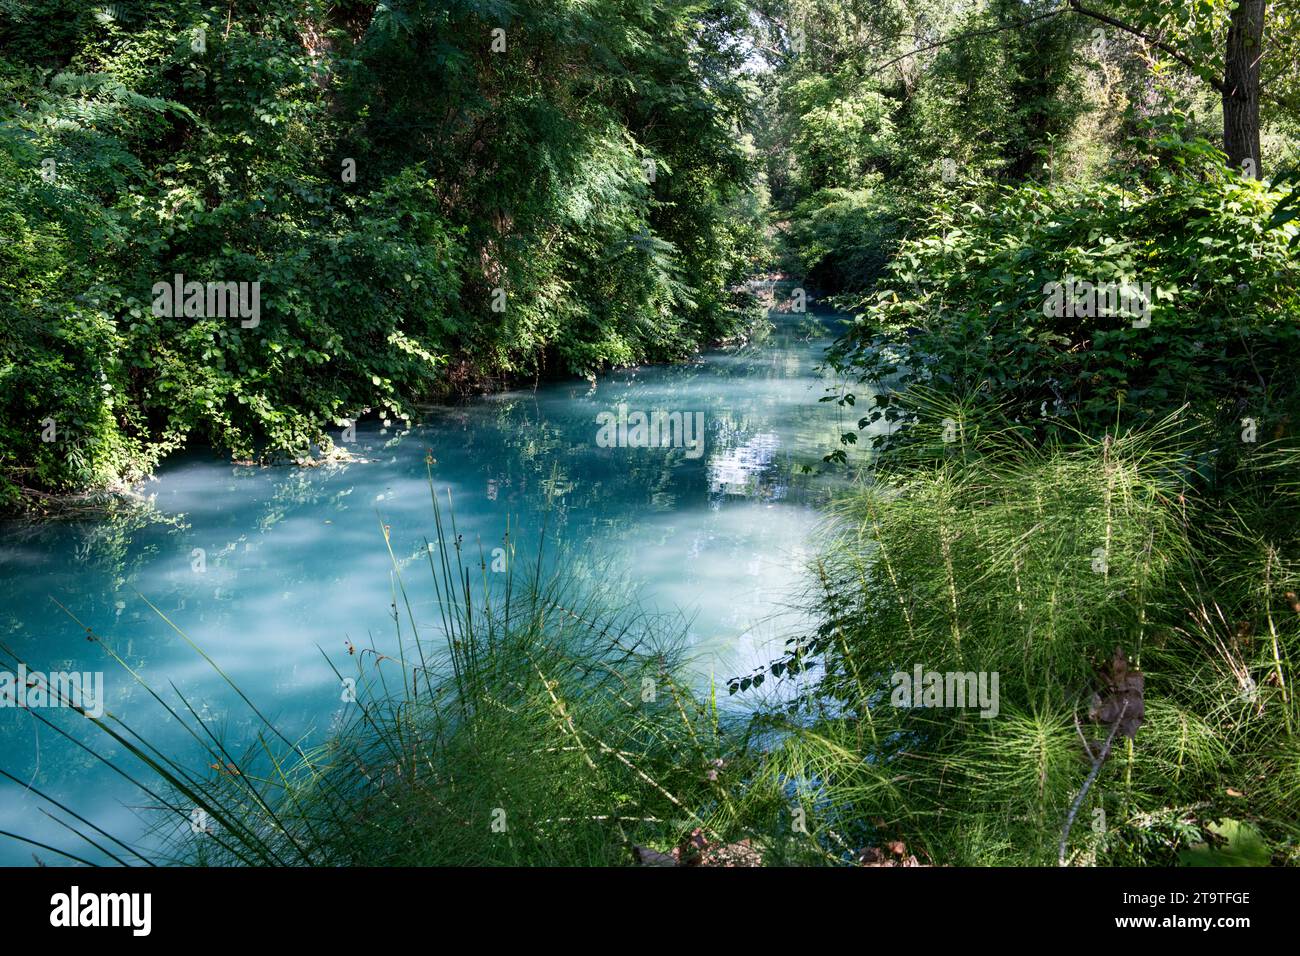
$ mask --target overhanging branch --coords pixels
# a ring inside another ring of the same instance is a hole
[[[1148,35],[1132,26],[1101,12],[1086,7],[1078,0],[1068,0],[1069,8],[1076,13],[1113,27],[1136,37],[1165,53],[1195,72],[1208,82],[1220,95],[1226,92],[1223,82],[1203,72],[1203,67],[1169,44]]]
[[[966,32],[915,48],[872,69],[867,75],[873,76],[913,56],[967,39],[1000,32],[1025,26],[1070,12],[1098,21],[1135,37],[1163,52],[1190,69],[1221,94],[1225,94],[1226,90],[1224,82],[1207,73],[1204,67],[1168,43],[1151,36],[1134,27],[1104,13],[1084,6],[1079,0],[1067,0],[1067,5],[1032,17],[978,30]]]
[[[1067,11],[1062,8],[1021,20],[1006,23],[993,27],[962,33],[952,37],[944,38],[924,46],[915,48],[871,70],[866,76],[872,76],[908,58],[958,41],[1017,28],[1060,15]]]

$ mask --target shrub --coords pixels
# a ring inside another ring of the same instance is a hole
[[[1182,140],[1176,123],[1149,148],[1146,164],[1096,183],[1018,186],[1007,190],[990,206],[973,203],[938,213],[925,234],[902,243],[882,287],[863,299],[855,325],[833,350],[832,363],[846,376],[877,391],[859,426],[897,415],[889,409],[890,390],[919,383],[949,395],[973,396],[1043,436],[1074,427],[1097,436],[1112,424],[1157,422],[1186,403],[1202,423],[1217,427],[1207,445],[1248,417],[1261,429],[1285,427],[1296,383],[1295,349],[1300,341],[1300,263],[1290,242],[1295,227],[1269,228],[1270,215],[1281,194],[1225,168],[1222,154],[1202,141]],[[1089,306],[1050,315],[1048,285],[1074,279],[1100,286],[1148,285],[1150,292],[1149,326],[1138,314],[1098,314]]]

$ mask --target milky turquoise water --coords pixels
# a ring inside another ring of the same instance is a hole
[[[770,656],[800,625],[801,565],[832,477],[803,473],[837,444],[841,424],[816,367],[838,319],[810,315],[781,317],[767,339],[704,354],[695,363],[618,371],[592,383],[574,380],[433,409],[410,430],[363,421],[349,450],[364,461],[313,469],[237,466],[201,450],[174,457],[142,489],[149,507],[98,521],[4,526],[0,555],[0,639],[35,669],[103,672],[105,705],[150,740],[186,752],[179,727],[82,629],[92,628],[157,690],[182,690],[216,734],[238,742],[258,729],[232,690],[145,600],[205,651],[280,728],[318,742],[347,706],[321,650],[347,667],[346,643],[393,642],[391,560],[384,541],[385,524],[398,560],[419,556],[434,531],[425,458],[432,457],[434,486],[452,508],[464,548],[490,560],[510,525],[520,561],[530,554],[544,515],[549,546],[656,612],[679,615],[700,680],[740,675]],[[0,767],[22,783],[0,778],[0,828],[103,860],[39,811],[45,804],[28,787],[41,790],[115,835],[139,839],[149,801],[126,781],[22,710],[0,708]],[[702,413],[704,449],[600,447],[597,414],[630,410]],[[404,571],[418,623],[435,634],[437,617],[426,563]],[[57,854],[0,838],[0,864],[64,863]],[[63,711],[41,713],[88,741],[84,719]]]

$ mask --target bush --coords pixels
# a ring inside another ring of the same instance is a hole
[[[899,206],[877,184],[875,188],[855,190],[832,188],[819,191],[796,206],[787,240],[807,281],[813,287],[845,294],[860,293],[873,286],[884,273],[900,237],[901,227]]]
[[[752,158],[734,134],[746,124],[749,93],[737,82],[743,58],[730,46],[746,21],[736,0],[709,6],[598,4],[575,19],[546,3],[524,2],[507,10],[511,41],[497,53],[484,41],[505,15],[492,3],[409,3],[399,9],[304,2],[210,5],[153,0],[102,6],[40,0],[26,6],[0,5],[0,220],[6,235],[0,265],[0,505],[133,480],[185,442],[206,442],[239,458],[296,458],[327,444],[330,426],[367,412],[402,419],[423,398],[514,378],[593,373],[611,365],[680,358],[733,331],[749,317],[730,291],[762,255],[760,195],[748,186]],[[153,315],[153,287],[178,273],[193,282],[260,282],[261,315],[255,327],[226,317]],[[57,422],[58,442],[41,441],[46,419]],[[707,78],[696,67],[703,51],[715,69]]]
[[[901,244],[883,287],[864,298],[853,328],[837,345],[831,360],[849,378],[879,391],[859,426],[896,415],[889,409],[890,389],[920,383],[951,396],[973,395],[1044,437],[1073,427],[1098,436],[1110,425],[1157,422],[1185,404],[1218,436],[1248,417],[1262,430],[1285,427],[1296,382],[1295,348],[1300,341],[1300,263],[1290,242],[1294,227],[1270,228],[1268,220],[1281,195],[1226,168],[1221,154],[1203,141],[1182,140],[1176,123],[1148,149],[1145,164],[1097,183],[1019,186],[1005,191],[990,207],[974,203],[937,214],[924,234]],[[1061,315],[1049,315],[1050,284],[1075,280],[1111,288],[1146,286],[1150,289],[1149,318],[1138,313],[1101,314],[1085,302]]]

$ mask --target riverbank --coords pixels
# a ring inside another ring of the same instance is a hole
[[[116,507],[144,503],[143,493],[157,468],[166,464],[164,457],[132,481],[111,478],[105,485],[58,492],[16,485],[14,495],[0,500],[0,521],[60,519],[91,517]],[[535,389],[543,385],[574,381],[573,375],[554,367],[529,377],[492,375],[476,369],[468,362],[461,362],[447,373],[441,390],[425,392],[407,402],[413,416],[405,422],[409,426],[418,423],[420,414],[445,408],[448,404],[513,391],[522,387]],[[316,467],[329,463],[339,464],[354,461],[348,448],[323,431],[327,424],[338,427],[338,421],[317,423],[324,443],[313,442],[307,457],[271,450],[267,459],[232,457],[235,465],[267,467],[277,465]],[[769,332],[771,327],[767,311],[759,307],[752,283],[732,290],[734,294],[751,297],[751,307],[742,310],[746,318],[735,330],[710,340],[703,350],[738,347]],[[656,362],[634,362],[599,370],[603,373],[691,360],[681,358]],[[366,409],[362,415],[348,420],[354,430],[358,423],[384,421],[384,413]],[[791,280],[778,274],[758,281],[760,286]],[[185,450],[189,442],[177,444],[171,449],[172,456]],[[594,371],[581,380],[594,384],[598,373]],[[812,300],[804,299],[799,305],[805,310]]]
[[[561,25],[544,3],[512,10],[507,20],[521,43],[485,44],[500,17],[484,8],[356,11],[302,4],[242,11],[161,3],[146,16],[42,0],[0,14],[0,217],[8,240],[0,265],[0,509],[31,499],[135,482],[180,448],[200,440],[242,459],[295,456],[366,407],[393,421],[411,414],[412,399],[494,380],[536,381],[546,374],[592,375],[603,369],[685,356],[733,331],[743,317],[728,293],[764,256],[761,201],[752,189],[752,155],[734,134],[748,124],[748,99],[727,49],[746,22],[741,10],[718,11],[717,34],[694,36],[695,7],[598,7],[578,24]],[[531,51],[546,46],[567,68],[542,69]],[[644,104],[662,95],[676,102],[669,115],[649,115]],[[418,47],[447,51],[434,59],[408,56],[413,36]],[[708,76],[692,66],[699,54],[717,57]]]

